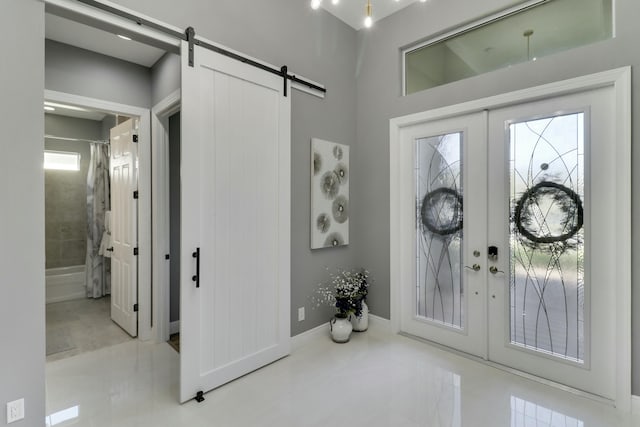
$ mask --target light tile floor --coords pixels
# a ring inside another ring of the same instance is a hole
[[[364,333],[354,334],[348,344],[335,344],[324,334],[312,338],[286,358],[206,394],[204,403],[190,401],[183,405],[178,404],[179,355],[166,344],[146,344],[135,340],[47,364],[47,403],[48,425],[60,427],[75,425],[91,427],[116,426],[188,426],[320,426],[537,427],[615,427],[640,426],[640,420],[633,421],[620,415],[613,407],[555,389],[446,352],[415,340],[370,329]]]
[[[57,360],[74,356],[82,353],[125,342],[133,339],[110,319],[110,297],[104,297],[99,299],[83,299],[47,304],[46,309],[46,341],[47,361]]]

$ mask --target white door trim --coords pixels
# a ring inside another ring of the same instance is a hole
[[[139,328],[138,333],[139,338],[144,341],[151,339],[151,320],[152,306],[144,302],[150,301],[151,295],[151,176],[150,172],[151,156],[150,113],[149,109],[106,101],[98,99],[49,90],[44,90],[44,99],[56,102],[75,105],[103,111],[138,117],[140,121],[138,154],[139,162],[139,179],[138,183],[139,199],[138,248],[139,246],[138,293],[139,310],[138,315]]]
[[[165,254],[170,254],[169,181],[169,136],[168,117],[180,110],[181,91],[178,89],[156,104],[151,110],[152,132],[152,148],[151,152],[152,170],[152,248],[153,258],[152,263],[153,285],[153,305],[155,313],[152,330],[152,338],[157,342],[164,342],[168,340],[171,333],[170,320],[170,288],[169,263],[165,258]]]
[[[618,205],[615,229],[616,240],[618,244],[615,255],[617,276],[611,280],[616,285],[616,332],[617,353],[616,394],[615,404],[622,412],[629,412],[631,408],[631,240],[629,232],[631,228],[631,66],[616,69],[472,101],[391,119],[390,125],[390,302],[392,331],[400,333],[400,287],[403,275],[400,267],[403,254],[400,233],[403,219],[399,212],[401,176],[403,146],[400,136],[402,129],[409,126],[459,115],[557,96],[579,92],[602,87],[614,86],[616,95],[615,101],[617,114],[615,128],[618,142],[615,146],[617,188],[616,201]]]

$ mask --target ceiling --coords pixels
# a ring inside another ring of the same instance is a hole
[[[54,106],[55,110],[53,111],[49,111],[45,110],[45,114],[50,114],[77,118],[98,121],[102,121],[108,114],[104,112],[92,110],[84,108],[80,109],[76,109],[76,107],[73,109],[64,108],[63,104]]]
[[[152,67],[165,52],[164,50],[138,42],[123,40],[113,33],[90,26],[50,13],[45,13],[45,38],[123,60],[147,67]],[[333,5],[331,0],[323,0],[322,7],[327,11],[357,30],[363,28],[366,0],[340,0],[337,5]],[[371,0],[374,22],[410,5],[419,0]],[[311,0],[303,0],[309,4]]]
[[[333,5],[331,0],[323,0],[320,6],[355,29],[358,30],[364,27],[365,10],[366,6],[366,0],[340,0],[337,5]],[[376,21],[394,13],[419,0],[371,0],[374,25]]]
[[[127,41],[120,38],[115,34],[105,31],[48,13],[45,13],[45,37],[51,40],[92,51],[147,67],[151,67],[165,52],[164,50],[131,40]]]

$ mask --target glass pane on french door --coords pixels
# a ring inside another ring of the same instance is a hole
[[[508,130],[510,149],[510,209],[511,215],[510,234],[510,339],[512,344],[581,363],[584,359],[584,184],[585,112],[574,113],[511,123]]]
[[[463,224],[462,151],[462,132],[417,139],[416,144],[415,186],[416,190],[416,283],[416,316],[447,326],[460,329],[464,326],[463,281],[461,275]]]

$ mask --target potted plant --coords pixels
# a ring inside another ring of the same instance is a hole
[[[365,270],[340,270],[335,273],[330,273],[331,279],[328,286],[320,286],[317,291],[318,296],[316,299],[318,306],[323,303],[334,307],[337,311],[334,317],[330,322],[331,332],[332,339],[336,342],[348,342],[353,328],[351,321],[354,316],[361,320],[356,321],[358,327],[362,327],[361,323],[364,315],[363,308],[367,310],[367,317],[368,313],[364,299],[368,291],[368,272]],[[360,330],[366,330],[366,325],[365,328]]]
[[[366,303],[366,298],[368,294],[368,289],[370,285],[369,274],[367,270],[363,269],[353,274],[353,280],[358,283],[358,297],[355,303],[353,315],[351,317],[352,326],[354,331],[360,332],[368,330],[368,323],[369,311],[368,306]]]

